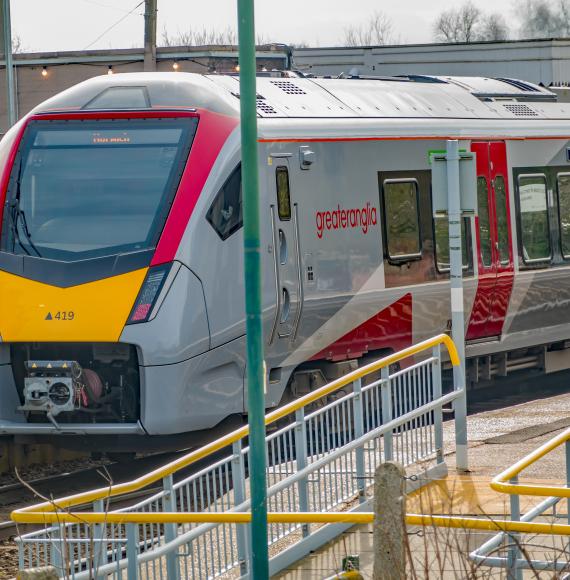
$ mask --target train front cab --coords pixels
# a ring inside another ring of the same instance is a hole
[[[209,335],[204,295],[200,281],[175,255],[189,217],[189,206],[198,182],[191,183],[190,150],[204,148],[205,135],[198,134],[199,113],[178,111],[110,112],[87,112],[32,115],[20,122],[4,139],[0,153],[5,168],[1,185],[3,200],[0,247],[0,433],[24,434],[146,434],[145,417],[151,419],[145,387],[149,380],[146,366],[151,362],[168,365],[209,349]],[[156,430],[163,433],[176,432],[180,426],[166,416]],[[162,410],[176,408],[177,400],[162,401]],[[205,130],[213,124],[205,113]],[[190,315],[180,304],[192,306]]]

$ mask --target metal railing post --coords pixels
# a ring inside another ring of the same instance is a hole
[[[467,414],[465,370],[465,321],[464,316],[462,248],[461,213],[460,184],[460,164],[459,144],[458,140],[448,140],[446,150],[448,205],[449,248],[450,258],[450,281],[452,332],[452,337],[458,352],[460,364],[453,367],[454,389],[463,393],[461,397],[455,400],[453,405],[455,418],[456,459],[457,470],[468,471]]]
[[[233,443],[232,448],[233,457],[232,458],[232,482],[234,494],[234,501],[236,507],[246,501],[244,457],[242,451],[242,441],[241,439]],[[246,575],[248,571],[248,563],[251,557],[249,553],[248,534],[248,529],[249,525],[243,524],[236,524],[237,549],[240,572],[242,576]]]
[[[381,380],[382,378],[381,388],[382,423],[386,424],[392,420],[392,395],[390,373],[388,366],[381,369]],[[393,458],[393,437],[392,432],[384,433],[384,461],[391,461]]]
[[[435,359],[432,363],[432,375],[433,397],[435,401],[442,397],[441,354],[441,349],[440,344],[432,348],[432,357]],[[438,409],[434,411],[434,422],[436,457],[437,463],[443,463],[444,459],[443,444],[443,412],[441,407],[438,407]]]
[[[507,536],[511,544],[508,554],[507,580],[522,580],[522,569],[518,568],[518,562],[517,562],[520,552],[518,544],[519,540],[519,534],[515,533],[509,533]],[[510,497],[511,521],[520,521],[521,517],[520,508],[520,498],[518,494],[511,494]],[[510,480],[511,484],[518,484],[518,477],[515,477]]]
[[[51,548],[51,563],[61,577],[65,577],[65,572],[63,564],[65,560],[64,556],[65,542],[62,533],[62,525],[57,524],[52,527],[54,528],[51,534],[52,539]],[[42,565],[38,560],[38,566]]]
[[[251,502],[252,522],[250,527],[252,544],[256,548],[250,552],[251,561],[250,572],[254,580],[264,580],[269,576],[268,551],[266,443],[265,414],[265,386],[262,308],[262,267],[260,231],[259,172],[257,130],[256,51],[254,17],[254,0],[237,0],[238,16],[240,116],[243,205],[243,230],[246,342],[247,352],[246,375],[249,433],[249,483]]]
[[[126,548],[127,556],[127,580],[138,580],[138,564],[137,560],[138,550],[138,525],[130,523],[126,525],[126,532],[127,544]]]
[[[92,566],[94,576],[96,580],[103,580],[105,576],[97,574],[100,567],[107,563],[107,550],[105,541],[106,529],[105,524],[95,524],[93,528],[93,543]],[[105,511],[105,502],[101,499],[93,502],[93,512],[101,512],[101,513]]]
[[[15,84],[15,78],[13,62],[12,47],[12,38],[10,8],[10,0],[2,0],[3,6],[3,25],[4,44],[3,49],[5,57],[6,82],[7,94],[7,110],[8,126],[10,127],[16,123],[17,119]]]
[[[163,478],[163,488],[164,492],[163,505],[164,512],[177,512],[177,506],[176,497],[173,485],[173,476],[169,475]],[[168,580],[179,580],[179,573],[178,550],[174,551],[170,550],[166,555],[167,573]],[[176,523],[165,524],[164,531],[166,545],[176,539],[178,532],[178,527]]]
[[[295,430],[294,434],[295,442],[295,450],[297,471],[304,469],[307,465],[307,442],[304,409],[303,407],[295,411]],[[306,476],[299,479],[297,482],[299,498],[299,512],[309,512],[308,497],[308,484]],[[305,523],[301,525],[303,537],[307,537],[310,533],[310,525]]]
[[[364,420],[363,411],[362,388],[362,383],[361,379],[356,379],[353,384],[354,395],[353,402],[354,439],[359,439],[364,433]],[[360,446],[355,450],[356,462],[356,472],[359,502],[362,503],[366,501],[366,482],[364,446]]]
[[[565,443],[565,457],[566,479],[566,487],[570,489],[570,441],[567,440]],[[567,520],[570,525],[570,497],[567,500]]]

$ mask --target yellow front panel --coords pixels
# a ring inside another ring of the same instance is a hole
[[[61,288],[30,280],[0,271],[0,334],[4,342],[31,341],[35,342],[50,341],[84,341],[113,342],[118,340],[147,272],[147,267],[129,273],[67,288]]]

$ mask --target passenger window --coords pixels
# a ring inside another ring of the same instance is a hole
[[[277,195],[278,213],[280,220],[291,220],[291,212],[290,195],[288,171],[287,166],[280,166],[276,168],[276,183]]]
[[[502,264],[508,264],[510,260],[509,249],[509,239],[508,226],[507,207],[506,190],[504,178],[502,175],[497,175],[494,180],[495,201],[496,205],[499,259]]]
[[[481,258],[483,265],[488,267],[491,266],[492,256],[492,251],[488,201],[488,192],[487,179],[480,175],[477,179],[477,190],[478,216],[481,252]]]
[[[384,216],[386,235],[388,257],[392,259],[401,260],[408,258],[416,258],[421,256],[421,245],[418,206],[418,189],[416,180],[401,181],[397,180],[386,180],[383,187],[384,199]]]
[[[557,182],[558,188],[559,216],[560,227],[561,249],[564,258],[570,258],[570,174],[559,174]]]
[[[444,216],[438,216],[434,218],[435,241],[436,249],[436,261],[437,267],[440,272],[449,271],[450,267],[449,238],[449,231],[448,218]],[[468,217],[462,220],[462,264],[464,269],[467,269],[469,265],[467,232],[468,228]]]
[[[216,196],[212,205],[208,211],[206,217],[221,239],[225,240],[241,227],[243,223],[242,218],[241,166],[240,164],[230,176]]]
[[[523,258],[524,262],[531,262],[549,260],[551,253],[547,201],[547,188],[545,175],[529,175],[527,176],[519,176],[519,194],[521,221],[521,234]]]

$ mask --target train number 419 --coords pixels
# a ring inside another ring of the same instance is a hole
[[[75,316],[74,311],[58,311],[53,314],[50,312],[46,315],[45,320],[51,321],[52,320],[65,321],[69,321],[73,320]]]

